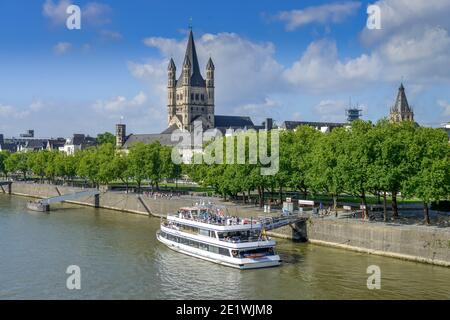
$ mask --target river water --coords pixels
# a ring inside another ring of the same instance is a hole
[[[380,299],[450,299],[450,268],[440,267],[307,244],[300,244],[278,239],[277,250],[284,261],[281,267],[275,268],[243,271],[221,266],[172,251],[157,241],[155,236],[160,220],[154,218],[66,204],[53,207],[57,209],[48,214],[26,211],[26,198],[0,195],[0,299]],[[81,271],[81,290],[68,290],[66,286],[67,277],[66,270],[69,265],[78,265]],[[371,290],[367,288],[367,268],[371,265],[378,265],[381,271],[381,290]]]

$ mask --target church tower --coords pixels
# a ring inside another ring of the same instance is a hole
[[[412,121],[414,121],[414,114],[408,103],[405,92],[405,89],[402,83],[399,88],[398,94],[396,100],[395,105],[391,107],[390,113],[390,117],[389,117],[391,122]]]
[[[192,131],[194,127],[194,122],[201,121],[204,130],[214,127],[214,73],[215,67],[210,57],[206,67],[206,81],[202,76],[200,70],[192,29],[191,28],[189,35],[187,47],[183,63],[180,77],[176,81],[176,67],[173,59],[170,60],[168,68],[168,101],[167,105],[168,111],[168,124],[169,128],[176,128],[184,130]]]

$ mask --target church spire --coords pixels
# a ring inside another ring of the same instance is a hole
[[[407,112],[411,112],[407,99],[405,92],[405,89],[402,82],[399,88],[396,100],[394,107],[394,111],[401,113]]]
[[[194,41],[192,29],[190,29],[188,43],[185,55],[185,59],[188,58],[191,64],[191,77],[198,76],[199,74],[201,78],[201,76],[199,64]]]
[[[397,97],[394,105],[392,106],[390,114],[390,118],[392,122],[398,122],[407,120],[410,121],[414,121],[414,114],[412,110],[409,105],[406,95],[405,90],[403,83],[401,83],[400,88],[399,86]]]

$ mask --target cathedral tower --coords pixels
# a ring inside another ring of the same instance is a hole
[[[215,67],[210,57],[206,67],[206,81],[202,76],[200,70],[192,29],[191,28],[189,35],[187,47],[183,63],[180,77],[176,81],[176,67],[174,62],[171,58],[168,68],[168,104],[168,127],[193,131],[194,121],[201,121],[204,130],[214,127],[214,73]]]
[[[389,117],[391,122],[412,121],[414,121],[414,114],[408,103],[405,92],[405,89],[402,83],[399,88],[398,94],[396,100],[395,105],[391,107],[390,113],[390,117]]]

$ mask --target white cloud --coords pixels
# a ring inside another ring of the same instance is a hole
[[[43,109],[47,106],[45,102],[41,100],[33,100],[29,107],[30,110],[34,112],[35,112],[39,111]]]
[[[442,115],[445,117],[450,117],[450,103],[448,101],[442,100],[438,100],[438,104],[442,109]]]
[[[53,0],[46,0],[43,5],[42,12],[44,16],[50,19],[53,24],[62,24],[66,21],[68,16],[66,12],[68,6],[72,4],[72,0],[61,0],[58,2],[54,3]]]
[[[337,92],[341,89],[346,89],[360,85],[367,82],[376,80],[379,78],[382,66],[382,61],[375,55],[370,55],[364,54],[356,58],[345,61],[339,60],[337,47],[335,42],[328,40],[320,40],[311,43],[306,50],[300,59],[289,68],[285,69],[284,76],[288,82],[304,90],[317,93],[321,93],[333,91]]]
[[[370,45],[384,40],[392,35],[397,35],[404,32],[417,32],[428,26],[440,26],[447,29],[450,25],[450,21],[448,18],[448,13],[450,9],[450,1],[446,0],[381,0],[373,3],[381,8],[381,30],[371,30],[364,28],[361,33],[361,39],[365,44]]]
[[[281,113],[282,109],[282,104],[278,101],[275,100],[268,97],[265,97],[263,101],[259,103],[252,103],[237,107],[232,112],[233,114],[243,116],[250,116],[255,124],[261,123],[266,118],[273,118],[278,119],[283,117]]]
[[[15,108],[9,105],[6,105],[0,104],[0,116],[5,117],[11,116],[12,115],[16,113]]]
[[[144,92],[139,92],[135,97],[130,100],[123,96],[118,96],[109,100],[97,100],[93,105],[94,109],[99,112],[109,112],[113,113],[130,111],[127,109],[144,105],[147,101],[147,97]]]
[[[39,100],[35,100],[27,107],[23,108],[19,108],[15,106],[9,105],[4,104],[0,103],[0,117],[1,117],[7,120],[10,119],[23,119],[33,114],[34,113],[43,109],[47,106],[46,105],[45,103]]]
[[[68,53],[72,48],[72,44],[67,42],[59,42],[53,47],[54,53],[58,55],[62,55]]]
[[[107,30],[101,30],[100,33],[101,37],[106,40],[119,41],[123,39],[123,35],[120,33],[115,31]]]
[[[398,82],[403,78],[412,82],[414,86],[422,87],[423,84],[429,84],[435,82],[450,82],[450,38],[447,30],[442,28],[428,26],[415,33],[409,32],[393,34],[385,41],[371,51],[352,58],[343,59],[339,57],[338,49],[335,42],[330,40],[319,40],[311,43],[298,61],[284,71],[284,75],[291,84],[301,89],[316,93],[335,92],[340,90],[362,88],[382,82]]]
[[[330,23],[340,23],[353,14],[360,8],[361,4],[360,2],[347,1],[347,2],[328,4],[317,6],[313,6],[300,10],[282,11],[275,18],[286,23],[286,29],[290,31],[294,30],[302,26],[313,23],[329,24]]]
[[[82,27],[87,24],[90,25],[102,25],[107,24],[111,22],[110,15],[112,11],[111,7],[105,4],[100,3],[96,2],[88,2],[85,6],[81,8]],[[52,0],[46,0],[43,5],[42,9],[42,13],[45,17],[49,19],[53,25],[65,26],[66,21],[69,16],[66,12],[68,6],[75,3],[71,0],[60,0],[55,2]]]
[[[217,84],[216,97],[216,109],[218,113],[223,113],[228,109],[263,101],[272,92],[281,90],[285,87],[280,76],[283,68],[274,58],[275,48],[272,43],[254,43],[233,33],[220,33],[218,34],[205,34],[201,37],[196,39],[196,47],[199,58],[200,67],[204,76],[207,59],[211,56],[217,68],[215,75]],[[177,40],[158,37],[145,38],[144,43],[148,46],[158,49],[163,58],[150,60],[144,63],[132,62],[128,64],[130,72],[136,77],[147,82],[153,91],[152,95],[158,97],[158,102],[164,107],[166,100],[167,68],[168,60],[172,55],[177,66],[177,75],[179,75],[186,47],[187,39]]]
[[[110,15],[112,11],[111,7],[105,4],[100,3],[96,2],[90,2],[85,5],[82,9],[82,19],[88,23],[95,25],[102,25],[110,23],[111,21]]]
[[[340,122],[344,122],[346,117],[345,116],[345,110],[347,105],[344,101],[326,100],[322,100],[319,104],[314,107],[314,109],[320,117],[320,121]]]

